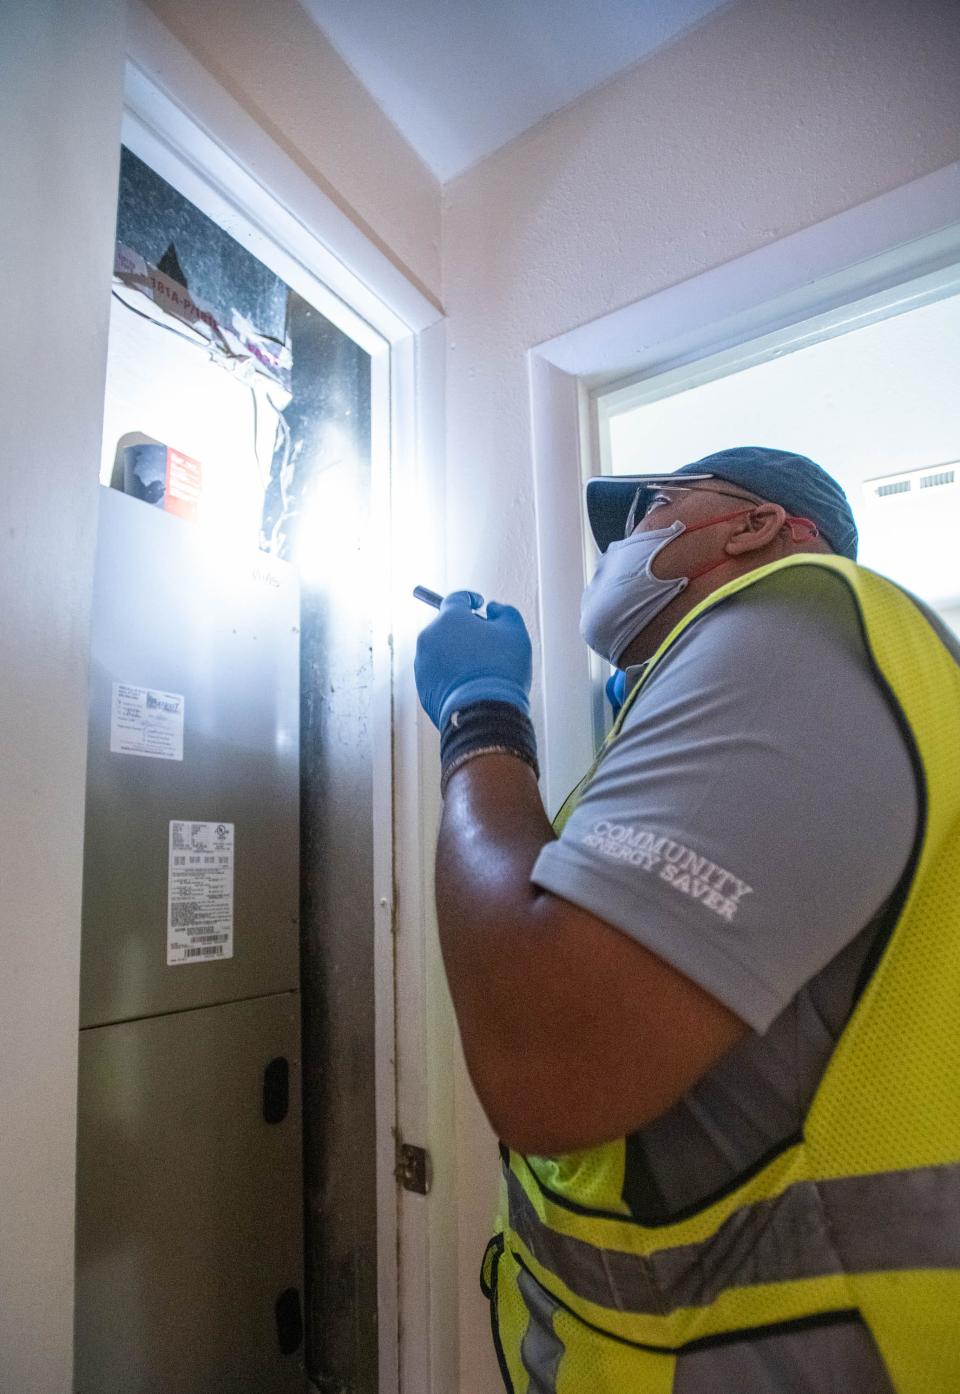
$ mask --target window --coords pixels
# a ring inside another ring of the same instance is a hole
[[[952,294],[891,314],[874,305],[858,324],[855,306],[824,321],[810,322],[686,367],[614,390],[598,398],[602,468],[614,474],[674,469],[705,454],[737,444],[771,445],[809,455],[836,477],[846,491],[860,528],[860,561],[920,595],[956,627],[960,619],[960,573],[956,566],[956,539],[960,530],[960,399],[955,389],[960,360],[960,295]]]

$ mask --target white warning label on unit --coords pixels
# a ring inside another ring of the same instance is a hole
[[[127,754],[179,761],[183,760],[184,695],[164,692],[114,682],[111,715],[110,749],[112,753]]]
[[[167,964],[200,963],[233,957],[234,848],[234,825],[230,823],[170,821],[169,829]]]

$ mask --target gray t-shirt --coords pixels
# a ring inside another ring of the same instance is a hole
[[[869,662],[856,608],[844,582],[823,568],[777,572],[710,612],[685,632],[646,683],[559,839],[544,847],[532,871],[533,883],[591,912],[636,939],[724,1003],[754,1029],[683,1100],[634,1139],[633,1158],[642,1153],[640,1192],[651,1217],[671,1215],[720,1189],[796,1131],[854,1002],[856,984],[876,934],[875,922],[900,880],[916,837],[918,793],[907,744]]]

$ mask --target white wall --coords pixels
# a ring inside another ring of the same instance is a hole
[[[124,20],[122,0],[7,0],[0,39],[0,164],[4,172],[0,214],[6,347],[0,434],[2,485],[0,743],[4,761],[0,813],[0,1354],[1,1394],[64,1394],[71,1388],[75,1121],[81,872],[86,736],[88,625],[118,161]]]
[[[352,220],[429,298],[440,300],[440,186],[295,0],[149,0],[152,10],[234,98]]]
[[[957,160],[960,151],[957,73],[960,62],[960,9],[944,0],[903,7],[892,0],[744,0],[622,77],[544,123],[445,188],[443,298],[449,317],[446,523],[448,584],[470,586],[517,604],[536,628],[537,577],[527,354],[530,347]],[[495,1147],[461,1072],[458,1093],[459,1175],[476,1179],[460,1191],[461,1394],[490,1394],[500,1388],[476,1274],[494,1203]]]

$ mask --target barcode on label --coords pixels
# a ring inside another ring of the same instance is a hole
[[[185,959],[207,956],[222,956],[223,952],[223,948],[220,944],[196,948],[185,948],[182,952]]]
[[[191,935],[191,942],[197,944],[226,943],[229,937],[226,933],[209,933],[211,934]]]

